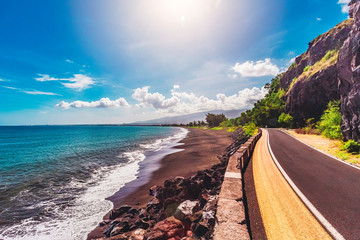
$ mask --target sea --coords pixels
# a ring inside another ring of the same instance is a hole
[[[87,234],[100,222],[105,214],[113,208],[113,203],[105,199],[116,192],[128,182],[135,180],[139,172],[139,164],[150,156],[154,158],[157,154],[178,144],[187,135],[188,129],[173,127],[133,126],[103,126],[91,125],[89,126],[0,126],[0,239],[58,240],[86,239]]]

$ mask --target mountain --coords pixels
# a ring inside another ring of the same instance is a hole
[[[327,103],[332,100],[340,100],[342,119],[341,129],[346,140],[351,139],[360,140],[360,0],[352,0],[350,3],[349,19],[343,21],[327,32],[319,36],[309,43],[309,46],[306,52],[297,57],[294,63],[289,68],[280,78],[280,87],[285,90],[284,100],[286,101],[285,111],[294,117],[295,123],[304,124],[307,118],[315,118],[317,121],[326,108]]]
[[[140,121],[128,124],[131,125],[153,125],[172,124],[186,124],[193,121],[200,121],[204,120],[205,122],[206,113],[212,113],[217,114],[224,113],[224,115],[228,118],[234,118],[239,116],[242,112],[246,110],[247,109],[243,109],[239,110],[229,110],[225,111],[221,110],[217,110],[204,112],[190,114],[173,117],[167,117],[156,119],[145,121]]]

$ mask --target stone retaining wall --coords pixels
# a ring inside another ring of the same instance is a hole
[[[262,133],[260,128],[258,134],[253,136],[245,143],[230,157],[221,188],[218,200],[217,211],[216,215],[218,222],[215,228],[214,235],[214,240],[228,240],[239,239],[250,240],[250,236],[248,231],[243,200],[243,193],[242,180],[245,169],[250,160],[252,154],[254,150],[256,143],[260,138]]]

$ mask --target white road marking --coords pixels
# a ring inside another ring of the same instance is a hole
[[[268,148],[273,159],[278,168],[286,180],[294,191],[315,217],[323,226],[334,239],[339,240],[345,240],[345,238],[332,226],[330,222],[328,222],[325,218],[316,208],[306,197],[294,183],[286,173],[279,163],[275,156],[274,155],[270,146],[269,137],[270,134],[268,132],[267,141]]]

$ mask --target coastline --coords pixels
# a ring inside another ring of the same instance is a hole
[[[187,136],[180,141],[169,148],[163,150],[152,156],[148,156],[145,160],[140,163],[140,169],[136,180],[129,182],[117,192],[108,198],[113,204],[115,208],[123,204],[139,207],[143,207],[150,198],[149,194],[149,188],[154,185],[162,185],[165,180],[177,176],[188,177],[199,171],[209,168],[213,165],[219,163],[217,156],[222,154],[226,147],[232,143],[229,133],[224,130],[219,131],[203,129],[189,129]],[[105,229],[98,226],[88,234],[87,239],[91,239],[103,237],[102,233]],[[102,219],[107,219],[110,213],[107,213]]]

